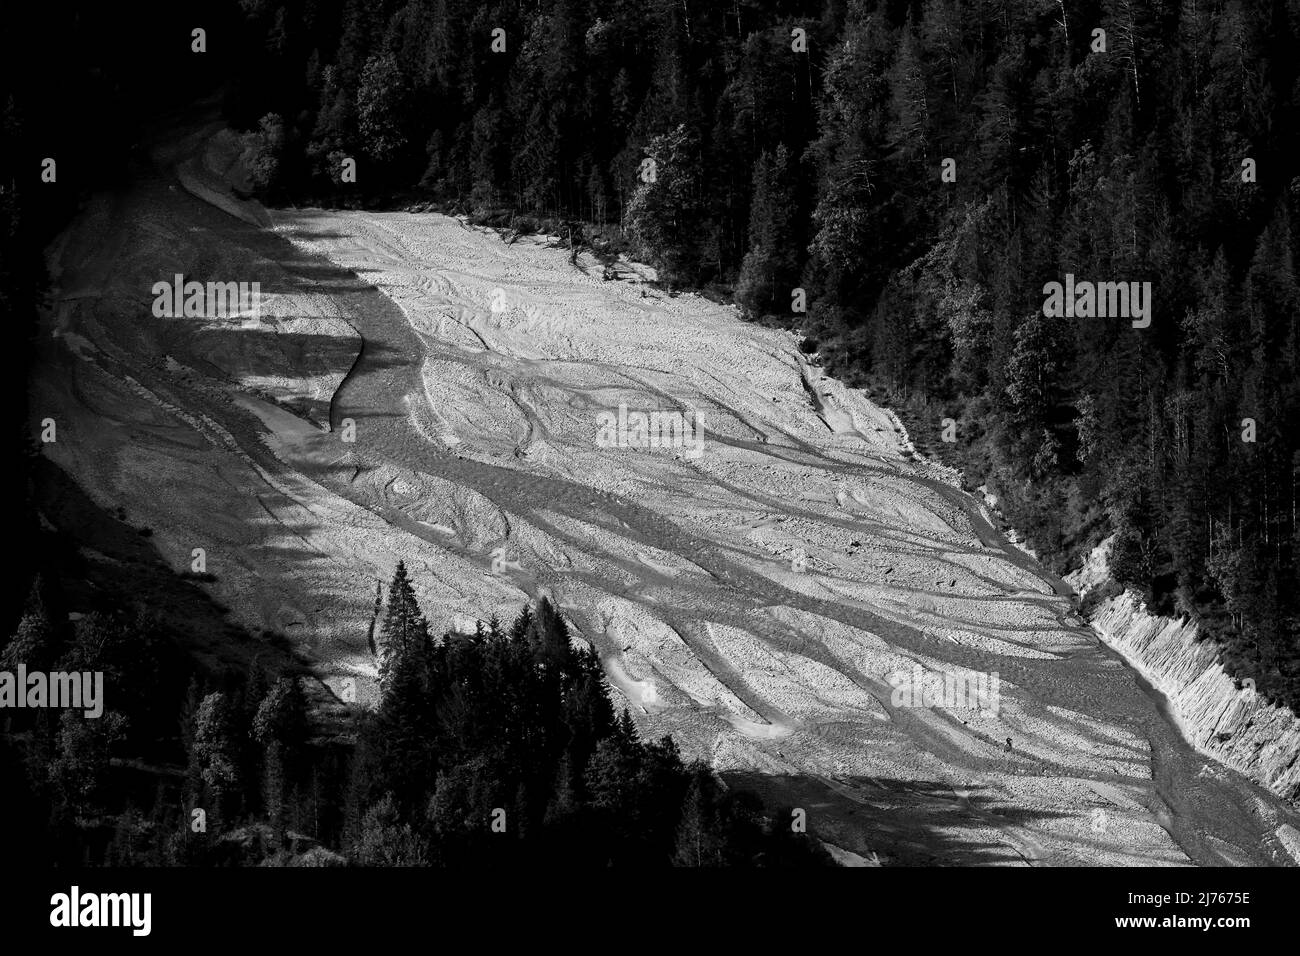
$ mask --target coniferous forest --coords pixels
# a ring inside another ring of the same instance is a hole
[[[377,710],[352,713],[343,727],[312,723],[301,668],[202,666],[183,652],[184,637],[145,609],[97,612],[64,624],[59,588],[37,579],[15,635],[4,647],[0,667],[103,672],[116,693],[100,719],[88,720],[75,711],[26,710],[7,715],[0,746],[13,860],[39,866],[441,866],[450,868],[736,866],[795,867],[831,865],[828,854],[810,834],[790,826],[791,807],[765,808],[754,794],[728,786],[704,762],[684,760],[671,737],[643,742],[627,710],[617,713],[597,655],[573,647],[567,627],[548,600],[523,609],[509,627],[481,621],[475,633],[433,636],[400,562],[387,590],[377,636],[383,697]]]

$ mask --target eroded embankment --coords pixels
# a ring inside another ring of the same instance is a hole
[[[1090,616],[1090,622],[1107,644],[1116,650],[1168,699],[1170,708],[1185,736],[1201,751],[1253,778],[1289,801],[1300,799],[1300,720],[1289,708],[1272,704],[1255,691],[1253,680],[1240,683],[1224,670],[1216,643],[1200,636],[1197,622],[1150,615],[1133,593],[1128,591],[1100,602]],[[1099,581],[1098,570],[1103,570],[1109,540],[1099,547],[1086,566],[1073,579],[1084,594]]]

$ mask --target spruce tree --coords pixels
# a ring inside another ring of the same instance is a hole
[[[774,153],[763,153],[754,170],[754,191],[750,210],[749,243],[736,284],[735,299],[747,312],[757,315],[782,313],[790,316],[792,290],[799,285],[799,252],[794,234],[792,219],[797,212],[789,151],[784,144],[779,144]]]
[[[399,561],[389,587],[384,617],[380,630],[382,657],[380,669],[380,682],[385,691],[398,662],[406,658],[411,651],[422,649],[428,637],[428,625],[420,610],[413,588],[403,561]]]

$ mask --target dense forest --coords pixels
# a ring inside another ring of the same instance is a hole
[[[270,200],[393,204],[424,200],[492,224],[555,230],[603,254],[625,250],[656,265],[664,282],[732,296],[748,317],[795,326],[831,371],[901,411],[922,447],[961,467],[972,485],[986,484],[1008,518],[1058,571],[1113,532],[1112,572],[1159,613],[1194,614],[1223,646],[1229,669],[1275,699],[1300,702],[1300,627],[1296,555],[1297,285],[1292,221],[1300,201],[1297,82],[1300,1],[1286,0],[850,0],[707,3],[696,0],[380,0],[243,0],[246,65],[224,99],[227,118],[248,133],[246,155],[257,189]],[[1123,317],[1055,318],[1044,314],[1045,285],[1070,275],[1092,282],[1151,282],[1152,323],[1141,329]]]
[[[69,622],[57,586],[38,578],[16,632],[0,649],[0,670],[102,671],[112,692],[102,717],[86,720],[78,711],[35,708],[7,712],[0,747],[11,857],[37,865],[194,866],[439,866],[476,869],[512,866],[828,866],[832,859],[787,807],[766,809],[753,794],[728,787],[703,761],[684,762],[671,737],[643,743],[627,710],[617,714],[597,655],[574,647],[565,623],[546,599],[523,610],[509,628],[480,621],[476,633],[432,636],[403,565],[390,582],[376,645],[383,691],[379,708],[354,714],[344,732],[324,733],[307,706],[303,668],[209,668],[186,654],[184,635],[171,632],[155,615],[136,607],[97,611]]]

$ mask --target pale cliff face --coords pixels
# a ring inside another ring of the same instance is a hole
[[[1256,693],[1253,680],[1240,683],[1223,670],[1215,644],[1199,639],[1197,622],[1149,615],[1131,591],[1101,602],[1091,615],[1090,623],[1108,643],[1169,699],[1171,710],[1187,738],[1200,750],[1251,777],[1290,802],[1300,799],[1300,720],[1289,708],[1272,705]],[[1107,538],[1091,553],[1081,569],[1065,578],[1082,597],[1108,581],[1107,559],[1113,538]]]

